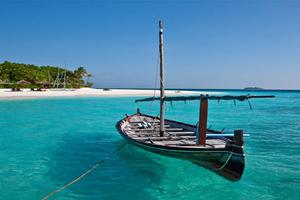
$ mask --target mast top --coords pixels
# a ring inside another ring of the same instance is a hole
[[[163,24],[161,20],[159,20],[159,29],[163,30],[161,29],[163,29]]]
[[[163,33],[163,24],[161,20],[160,19],[159,24],[160,33]]]

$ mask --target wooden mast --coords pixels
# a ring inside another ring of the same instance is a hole
[[[205,145],[206,143],[206,138],[207,124],[208,106],[208,98],[204,97],[203,96],[200,100],[200,106],[199,119],[199,123],[198,130],[197,130],[199,135],[198,138],[199,139],[195,142],[199,145]]]
[[[160,62],[160,136],[163,137],[165,131],[164,124],[164,95],[165,97],[164,90],[164,66],[163,57],[164,53],[163,48],[163,26],[162,21],[159,21],[159,44]]]

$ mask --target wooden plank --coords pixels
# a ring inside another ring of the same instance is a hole
[[[133,136],[145,137],[149,136],[156,137],[157,135],[157,138],[159,134],[158,130],[157,132],[148,131],[150,132],[140,131],[142,132],[127,132],[128,135],[132,137]],[[189,136],[196,137],[195,133],[193,132],[166,132],[165,135],[171,137],[176,137]],[[207,135],[206,141],[210,140],[214,140],[215,137],[216,138],[221,138],[226,137],[233,136],[233,134],[207,134],[206,137]],[[209,139],[212,138],[214,138],[213,139]],[[223,140],[222,140],[222,141],[226,142]],[[247,134],[246,136],[248,136]]]
[[[185,132],[168,132],[170,131],[166,132],[169,133],[171,135],[195,135],[195,132],[183,131]]]
[[[131,124],[130,123],[130,127],[133,127],[138,128],[139,127],[138,124],[138,123],[133,125]],[[155,128],[159,128],[161,126],[153,125],[153,124],[149,122],[150,123],[152,128],[155,127]],[[165,128],[169,128],[171,126],[169,125],[165,125]],[[141,122],[141,124],[142,124],[142,123]]]
[[[185,129],[181,128],[166,128],[165,131],[183,131]]]
[[[164,134],[171,136],[196,136],[194,132],[167,132]],[[142,131],[138,132],[137,131],[133,132],[132,131],[128,131],[126,132],[130,135],[146,135],[150,136],[153,135],[157,135],[158,133],[158,131],[154,132],[153,131],[149,132]]]
[[[151,126],[153,126],[157,128],[161,127],[160,126],[154,125],[151,123],[150,122]],[[164,128],[170,127],[170,125],[166,125],[167,124],[163,125],[166,127]]]
[[[158,129],[158,127],[154,127],[153,129],[153,127],[145,128],[129,127],[125,127],[125,129],[133,131],[139,131],[148,130],[146,131],[152,130],[152,131],[156,129]],[[170,132],[178,131],[182,131],[185,129],[181,128],[167,128],[164,130]]]
[[[132,139],[137,140],[150,140],[154,141],[161,140],[166,140],[170,138],[167,137],[163,137],[157,136],[159,137],[131,137]]]
[[[148,128],[138,128],[138,126],[130,126],[125,128],[128,128],[126,129],[130,128],[130,130],[135,131],[150,130],[158,129],[160,127],[154,126],[154,127],[152,126]],[[165,131],[182,131],[185,129],[181,128],[165,128]]]
[[[196,145],[196,142],[194,141],[156,141],[155,144],[166,145]]]
[[[126,128],[123,130],[128,131],[132,131],[137,133],[140,132],[157,132],[155,131],[159,129],[154,130],[153,128],[151,129],[152,128],[146,129],[126,129]]]
[[[142,128],[132,127],[126,127],[125,129],[133,131],[145,131],[143,130],[149,131],[157,129],[157,127]],[[181,128],[166,128],[165,131],[182,131],[185,129]]]
[[[187,139],[185,138],[191,139],[189,138],[195,139],[196,142],[196,138],[195,135],[173,135],[165,134],[165,137],[172,139],[174,138],[183,139]],[[128,136],[132,138],[139,137],[149,137],[147,138],[151,137],[152,138],[159,137],[159,134],[157,133],[155,134],[128,134]]]
[[[173,136],[165,137],[161,137],[157,136],[159,137],[130,137],[135,140],[137,139],[142,140],[150,139],[153,140],[170,140],[168,141],[178,140],[193,139],[195,140],[197,138],[194,136],[188,136],[172,137]]]
[[[171,139],[167,137],[157,137],[153,138],[145,137],[139,137],[135,139],[146,143],[153,143],[159,145],[165,145],[184,146],[196,146],[196,144],[194,137],[193,140],[189,139],[175,138],[177,139]],[[225,142],[221,140],[213,140],[211,141],[207,140],[209,141],[205,144],[207,145],[198,146],[196,147],[211,148],[225,148],[226,142]]]

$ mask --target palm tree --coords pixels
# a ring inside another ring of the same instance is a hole
[[[87,76],[87,84],[89,81],[90,77],[92,77],[92,74],[88,73]]]
[[[85,67],[81,67],[81,66],[77,68],[78,69],[74,71],[75,76],[77,76],[77,78],[81,79],[83,77],[86,75],[87,75],[87,73],[86,69],[83,68]]]

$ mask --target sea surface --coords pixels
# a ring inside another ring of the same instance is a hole
[[[116,153],[90,174],[73,185],[51,197],[50,199],[69,200],[75,199],[86,200],[98,199],[103,200],[125,200],[129,199],[146,200],[197,200],[201,199],[210,200],[228,200],[235,199],[251,200],[258,199],[269,200],[278,199],[293,200],[300,199],[300,92],[294,91],[217,91],[218,94],[229,94],[234,95],[241,94],[276,95],[274,99],[251,100],[251,104],[254,110],[250,110],[248,102],[239,102],[235,105],[233,101],[209,102],[209,118],[208,125],[215,129],[223,129],[227,130],[242,129],[251,136],[245,140],[246,168],[241,181],[231,182],[203,168],[197,166],[187,161],[179,160],[158,155],[128,145]],[[151,103],[135,104],[133,97],[115,97],[111,98],[103,97],[81,97],[69,98],[54,98],[11,100],[0,100],[0,200],[23,200],[40,199],[52,191],[64,185],[120,147],[125,143],[115,128],[115,123],[127,114],[134,113],[138,106],[142,112],[158,115],[159,108],[158,103]],[[193,102],[177,102],[166,106],[167,118],[196,124],[199,110],[199,101]]]

